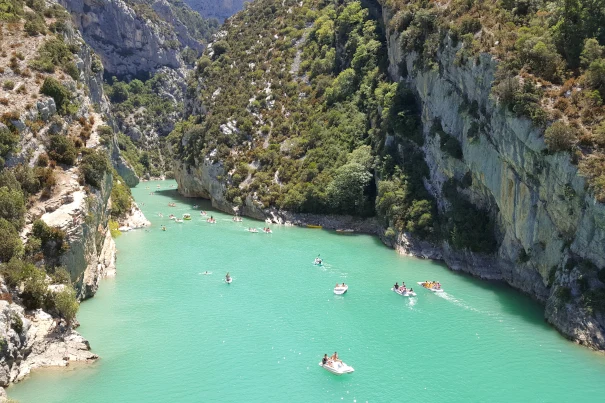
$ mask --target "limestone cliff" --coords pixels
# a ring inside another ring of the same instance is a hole
[[[158,1],[153,4],[154,13],[150,12],[145,15],[138,13],[128,4],[121,0],[96,1],[90,0],[62,0],[61,4],[71,13],[72,17],[86,42],[101,56],[106,73],[110,75],[132,77],[147,76],[164,66],[179,70],[185,65],[179,53],[186,46],[198,52],[203,49],[203,45],[189,34],[187,27],[177,18],[165,1]]]
[[[597,271],[605,265],[605,207],[586,191],[587,185],[566,153],[546,154],[542,132],[533,126],[529,120],[517,118],[496,104],[490,95],[498,61],[488,54],[483,54],[475,61],[461,66],[453,61],[459,46],[447,38],[438,55],[439,68],[430,70],[416,68],[417,54],[402,54],[399,35],[387,29],[390,74],[393,80],[406,82],[416,93],[421,103],[425,142],[423,149],[431,173],[426,185],[440,203],[440,209],[445,209],[442,185],[449,178],[461,179],[470,172],[473,184],[463,192],[476,205],[486,207],[496,220],[500,246],[494,256],[482,256],[467,252],[455,252],[446,242],[441,247],[441,255],[449,267],[486,278],[503,280],[546,304],[545,318],[571,339],[601,349],[605,348],[605,318],[586,309],[580,301],[583,294],[594,286],[598,286]],[[439,135],[432,135],[430,129],[435,121],[440,121],[443,131],[459,140],[462,146],[463,157],[457,160],[441,150]],[[570,288],[573,298],[567,301],[558,297],[558,290],[564,287]],[[479,115],[475,116],[467,112],[469,103],[478,105]],[[390,12],[384,8],[385,27],[389,27]],[[406,251],[405,235],[400,235],[399,244]],[[407,69],[407,76],[401,76],[402,64]],[[478,140],[472,131],[480,126]]]

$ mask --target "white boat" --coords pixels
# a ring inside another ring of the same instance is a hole
[[[354,368],[340,361],[335,362],[330,359],[325,365],[321,362],[319,362],[319,366],[336,375],[341,375],[354,372]]]
[[[191,207],[194,209],[198,209],[199,207],[199,205],[195,205]]]
[[[178,218],[175,218],[174,222],[175,221],[177,223],[183,223],[183,220]]]
[[[248,232],[254,233],[258,233],[258,230],[254,228],[250,228],[249,227]]]
[[[432,292],[439,293],[441,293],[445,291],[441,288],[434,288],[425,286],[426,283],[424,282],[418,282],[416,283],[420,285],[424,288],[427,289]]]
[[[272,230],[270,228],[266,228],[265,230],[264,228],[264,232],[270,234],[272,233]]]
[[[343,285],[337,285],[334,289],[334,294],[339,295],[341,295],[347,292],[348,289],[348,285],[345,285],[343,282]]]
[[[201,211],[200,214],[202,216],[206,216],[207,214],[205,211]]]
[[[391,288],[391,290],[392,290],[398,294],[405,297],[416,296],[416,293],[412,291],[406,290],[407,291],[403,292],[402,288],[397,289]]]
[[[318,258],[317,257],[314,261],[314,265],[316,265],[321,266],[323,263],[322,259]]]
[[[231,284],[233,280],[232,277],[227,277],[229,278],[225,278],[227,279],[225,280],[227,284]]]

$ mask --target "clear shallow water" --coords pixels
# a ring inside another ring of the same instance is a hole
[[[273,235],[247,233],[248,226],[262,227],[264,223],[245,219],[243,223],[233,223],[230,216],[213,211],[217,225],[206,224],[191,206],[199,201],[180,199],[174,190],[166,190],[172,182],[142,183],[132,192],[153,225],[149,231],[139,230],[118,237],[118,277],[104,280],[96,297],[82,304],[79,315],[80,331],[102,358],[94,365],[36,371],[28,380],[8,389],[9,396],[24,402],[152,402],[247,401],[333,402],[442,401],[602,401],[605,390],[605,357],[568,342],[543,321],[541,307],[507,287],[459,275],[434,262],[399,256],[371,236],[342,236],[329,231],[273,226]],[[425,280],[439,280],[447,292],[441,297],[415,286],[418,296],[409,300],[390,291],[393,282],[405,280],[408,285]],[[318,367],[322,354],[335,352],[356,371],[339,378]],[[190,211],[194,220],[179,225],[167,219],[170,212],[178,216]],[[344,281],[351,287],[343,297],[332,294],[334,283]],[[319,252],[326,262],[325,268],[313,266],[312,261]],[[164,189],[153,197],[145,187],[155,190],[157,183]],[[230,286],[222,281],[229,270],[234,280]],[[177,202],[177,208],[166,207],[169,201]],[[167,224],[167,232],[160,231],[160,224]],[[210,210],[209,203],[201,202],[202,208]]]

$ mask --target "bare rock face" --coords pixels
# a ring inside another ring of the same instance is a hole
[[[163,67],[178,69],[184,67],[179,53],[181,47],[187,46],[199,52],[204,46],[190,36],[187,29],[173,14],[169,6],[162,0],[153,5],[153,10],[163,19],[151,20],[149,16],[138,15],[130,6],[121,0],[109,0],[101,2],[93,0],[61,0],[60,3],[68,10],[85,40],[101,57],[106,72],[111,75],[132,77],[148,75]]]
[[[215,18],[221,22],[243,9],[245,2],[249,2],[252,0],[186,0],[184,1],[194,10],[198,12],[204,17]]]

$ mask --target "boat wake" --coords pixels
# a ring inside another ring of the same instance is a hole
[[[441,293],[435,294],[439,297],[446,300],[451,302],[456,305],[466,310],[473,311],[479,313],[483,313],[482,311],[469,305],[462,300],[454,297],[454,296],[444,292],[445,293]]]

